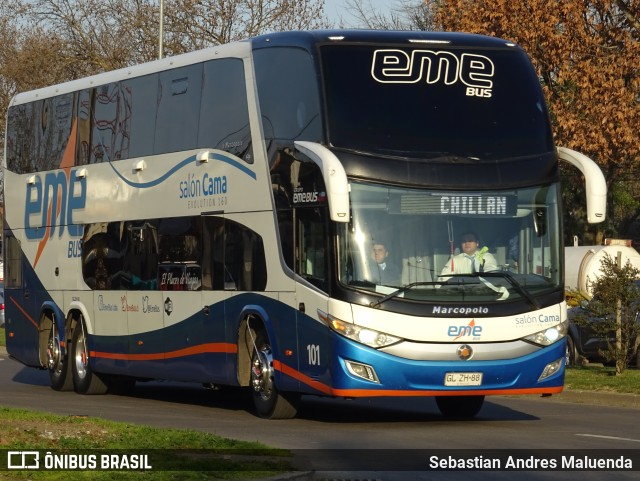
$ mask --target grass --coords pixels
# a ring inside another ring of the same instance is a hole
[[[621,375],[616,375],[615,367],[605,367],[601,364],[589,364],[585,366],[574,367],[566,369],[565,376],[565,389],[623,393],[640,394],[640,370],[633,368],[628,368]]]
[[[6,461],[0,459],[0,481],[35,480],[54,480],[66,478],[82,481],[139,480],[167,481],[214,480],[244,480],[267,477],[279,473],[293,471],[289,451],[272,448],[256,442],[244,442],[190,430],[165,429],[115,422],[83,416],[65,416],[42,413],[0,406],[0,450],[41,450],[41,465],[45,465],[42,459],[47,450],[57,453],[95,454],[100,465],[100,456],[105,453],[134,454],[149,454],[153,470],[139,471],[93,471],[87,470],[61,471],[31,470],[1,471]],[[0,327],[0,346],[5,346],[5,330]]]
[[[136,454],[148,454],[152,469],[144,471],[109,471],[73,470],[72,480],[149,480],[159,481],[190,480],[249,479],[268,476],[293,470],[290,464],[288,451],[271,448],[256,442],[243,442],[189,430],[161,429],[115,422],[86,417],[53,415],[12,408],[0,407],[0,450],[41,450],[40,466],[44,466],[44,454],[48,450],[55,454],[68,453],[95,455],[100,466],[100,456],[105,453]],[[47,480],[60,479],[61,471],[18,471],[4,471],[0,476],[0,480]]]

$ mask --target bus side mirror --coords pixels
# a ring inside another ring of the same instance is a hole
[[[594,161],[582,154],[573,150],[563,147],[557,147],[558,159],[567,161],[579,169],[583,174],[585,179],[587,214],[587,219],[589,223],[599,223],[604,221],[606,217],[606,202],[607,188],[605,179],[601,170]]]
[[[327,192],[330,216],[332,221],[348,223],[350,219],[349,196],[349,186],[345,170],[339,159],[328,149],[322,145],[314,142],[302,141],[295,141],[295,148],[311,159],[321,170]]]
[[[546,226],[547,220],[546,209],[538,207],[533,210],[533,220],[535,232],[537,237],[542,237],[546,235]]]

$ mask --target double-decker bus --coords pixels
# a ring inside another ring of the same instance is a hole
[[[248,388],[260,417],[294,417],[301,396],[376,397],[433,396],[445,416],[475,417],[487,395],[552,394],[563,390],[566,324],[559,158],[579,167],[585,176],[589,221],[603,221],[606,190],[600,170],[582,154],[555,146],[540,83],[524,50],[509,41],[469,34],[377,31],[310,31],[277,33],[160,60],[16,95],[8,108],[4,174],[6,210],[4,233],[7,351],[15,360],[49,372],[52,389],[94,394],[131,389],[137,381],[156,379]],[[460,235],[473,231],[483,269],[459,273]],[[396,265],[395,277],[381,278],[382,264]]]

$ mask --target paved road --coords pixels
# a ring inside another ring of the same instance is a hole
[[[519,397],[489,397],[478,417],[472,421],[462,422],[442,419],[432,399],[372,400],[350,401],[305,397],[297,420],[270,421],[257,418],[251,412],[251,404],[244,396],[205,390],[196,385],[169,383],[139,383],[131,396],[80,396],[74,393],[61,393],[50,390],[47,373],[24,367],[12,360],[0,357],[0,404],[71,415],[85,415],[162,427],[194,429],[232,438],[260,442],[297,451],[301,469],[333,471],[332,479],[347,479],[333,470],[346,466],[361,471],[363,465],[378,463],[378,469],[403,462],[403,453],[409,453],[406,468],[421,469],[415,464],[422,461],[415,450],[472,450],[479,453],[488,453],[492,450],[568,449],[577,450],[627,450],[640,456],[639,396],[600,397],[592,400],[589,394],[566,393],[559,398]],[[528,472],[526,479],[605,479],[640,479],[639,471],[606,473]],[[422,479],[426,480],[453,479],[445,473],[420,471],[396,474],[376,471],[368,477],[361,475],[356,479]],[[464,473],[466,479],[514,479],[512,471],[474,476]],[[561,399],[574,398],[574,402],[566,402]],[[355,450],[341,453],[334,450]],[[336,459],[345,463],[336,465]]]

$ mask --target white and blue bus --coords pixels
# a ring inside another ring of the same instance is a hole
[[[376,397],[434,396],[443,415],[469,417],[478,414],[486,395],[553,394],[563,390],[566,331],[559,159],[565,159],[583,170],[590,221],[603,221],[606,190],[600,170],[585,156],[554,145],[549,117],[538,79],[526,54],[517,45],[500,39],[464,34],[376,31],[308,31],[271,34],[19,94],[10,103],[6,128],[4,253],[7,351],[16,361],[49,371],[52,389],[94,394],[130,389],[138,381],[159,379],[248,388],[259,416],[270,418],[294,417],[301,396]],[[473,230],[491,266],[480,272],[447,271],[458,256],[460,235]],[[382,280],[373,247],[385,243],[384,262],[396,265],[395,276]]]

